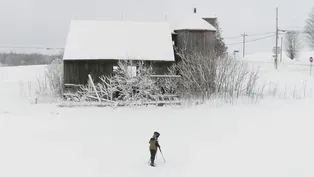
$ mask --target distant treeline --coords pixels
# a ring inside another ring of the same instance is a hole
[[[12,53],[0,53],[0,66],[11,66],[30,65],[43,65],[50,64],[54,59],[58,58],[62,58],[62,54],[52,55],[47,55],[34,53],[30,54]]]

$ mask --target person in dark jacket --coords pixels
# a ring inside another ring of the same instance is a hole
[[[151,166],[155,166],[155,162],[154,164],[156,154],[158,149],[159,147],[160,149],[160,146],[158,142],[158,139],[160,135],[160,133],[156,132],[155,131],[153,136],[149,141],[150,147],[149,145],[150,152],[150,156],[151,154],[150,159],[151,163],[150,164]]]

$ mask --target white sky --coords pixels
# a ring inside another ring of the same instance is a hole
[[[297,1],[281,0],[265,0],[261,1],[247,0],[172,0],[117,0],[113,1],[105,0],[0,0],[0,46],[30,46],[53,47],[64,47],[69,23],[71,19],[100,20],[116,20],[121,19],[122,12],[124,20],[163,20],[166,12],[170,21],[174,24],[190,13],[193,13],[193,7],[196,6],[200,16],[218,16],[223,33],[224,38],[238,36],[244,32],[251,34],[270,32],[275,32],[275,10],[277,5],[279,8],[279,27],[284,28],[301,30],[309,12],[314,5],[312,0],[301,0]],[[273,38],[247,43],[246,54],[258,52],[266,52],[271,50],[275,42],[274,36]],[[226,43],[242,42],[242,38],[226,39]],[[242,50],[242,44],[229,46],[230,50],[237,48]],[[263,37],[268,35],[248,37],[247,40]]]

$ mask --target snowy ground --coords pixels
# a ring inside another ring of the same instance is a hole
[[[278,101],[267,97],[258,104],[252,105],[223,105],[215,108],[216,102],[210,102],[205,105],[186,109],[180,108],[120,108],[116,109],[102,108],[59,108],[52,104],[33,104],[33,89],[36,82],[36,75],[43,73],[43,66],[0,68],[1,89],[0,94],[1,99],[0,104],[0,176],[9,177],[31,176],[36,177],[96,177],[100,176],[117,177],[193,177],[211,176],[219,177],[314,177],[314,142],[312,141],[314,133],[314,120],[311,112],[314,105],[314,98],[310,97],[314,85],[314,76],[309,76],[309,66],[285,62],[278,71],[274,71],[272,63],[253,61],[249,58],[250,63],[261,67],[264,82],[278,83],[279,93],[283,93],[289,88],[291,92],[287,92],[287,101],[281,97]],[[161,133],[160,141],[166,162],[165,164],[160,154],[157,155],[157,168],[150,167],[147,163],[149,158],[148,141],[152,134],[156,130]],[[291,99],[292,88],[297,88],[295,92],[304,95],[306,89],[306,99],[297,100]],[[305,90],[303,86],[305,81],[307,85]]]

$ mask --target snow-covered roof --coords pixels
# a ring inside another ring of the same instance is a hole
[[[118,59],[161,61],[175,61],[170,26],[166,21],[158,22],[122,21],[102,21],[76,20],[71,22],[65,48],[63,59],[66,60],[73,60],[106,59],[113,59],[120,60]]]
[[[216,28],[200,17],[196,14],[194,13],[190,15],[186,18],[183,18],[180,25],[176,26],[174,30],[201,30],[216,31]]]

